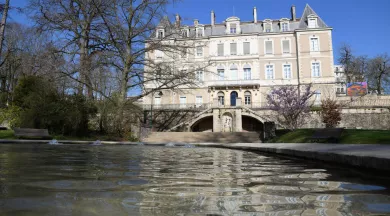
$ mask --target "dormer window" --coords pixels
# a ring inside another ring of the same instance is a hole
[[[196,37],[203,37],[204,36],[203,32],[203,28],[196,28]]]
[[[282,31],[284,32],[288,31],[288,23],[282,23]]]
[[[182,37],[188,37],[188,29],[182,29],[181,32]]]
[[[264,21],[264,25],[263,23],[264,31],[265,32],[272,32],[272,20],[267,19],[265,20]]]
[[[165,30],[161,29],[157,31],[157,38],[159,39],[163,39],[164,37],[164,31]]]
[[[317,28],[318,26],[317,20],[317,16],[315,15],[309,15],[307,18],[308,22],[307,20],[308,24],[308,28]]]
[[[283,18],[279,20],[280,22],[280,30],[281,32],[285,32],[289,31],[289,19],[287,18]]]
[[[236,24],[230,24],[230,33],[232,34],[236,34]]]

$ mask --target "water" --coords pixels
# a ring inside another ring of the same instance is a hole
[[[47,144],[54,145],[59,145],[60,143],[55,139],[54,139],[48,142],[50,143]]]
[[[243,151],[212,148],[181,148],[134,146],[48,145],[2,145],[0,147],[0,215],[218,215],[379,215],[390,215],[390,201],[389,178],[346,168],[336,168],[325,164],[272,156]]]

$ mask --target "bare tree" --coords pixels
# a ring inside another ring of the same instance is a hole
[[[30,0],[30,9],[32,9],[34,13],[33,18],[41,30],[56,33],[54,34],[62,44],[60,51],[71,56],[74,60],[79,62],[78,70],[73,70],[71,75],[69,76],[76,77],[73,75],[78,74],[79,79],[75,79],[80,82],[79,91],[80,95],[83,91],[84,85],[86,88],[86,93],[89,98],[93,98],[93,90],[91,78],[91,72],[95,65],[91,65],[92,57],[103,50],[105,45],[97,42],[96,37],[101,33],[97,19],[99,18],[96,7],[99,7],[102,11],[113,1],[95,0],[93,5],[91,0]]]
[[[0,5],[1,7],[2,13],[3,11],[2,18],[0,24],[0,56],[1,58],[2,50],[2,49],[4,37],[5,28],[8,14],[9,6],[9,4],[10,0],[6,0],[6,2],[5,3]]]
[[[287,126],[289,130],[294,130],[298,128],[305,123],[305,119],[308,117],[310,110],[310,105],[309,101],[314,93],[311,89],[311,85],[308,85],[303,92],[299,93],[297,86],[283,86],[278,88],[274,88],[266,98],[271,110],[275,111],[277,113],[279,122]]]
[[[379,95],[383,93],[384,86],[384,82],[385,83],[390,81],[390,59],[388,55],[386,54],[382,54],[370,60],[368,65],[367,78],[370,90],[376,90]]]

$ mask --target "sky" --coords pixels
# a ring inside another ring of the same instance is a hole
[[[337,64],[338,50],[342,44],[346,43],[350,44],[355,55],[365,55],[373,57],[379,54],[386,53],[390,54],[390,0],[288,0],[182,0],[182,2],[168,6],[168,16],[173,20],[174,14],[179,13],[185,24],[192,24],[194,19],[199,19],[201,24],[210,24],[210,11],[214,10],[216,17],[216,22],[221,23],[227,18],[234,15],[239,17],[243,21],[253,21],[253,7],[257,7],[258,20],[271,19],[290,18],[290,8],[292,4],[296,6],[297,17],[300,17],[306,4],[309,4],[324,21],[329,26],[333,28],[333,44],[335,60]],[[11,10],[8,22],[19,22],[28,25],[33,24],[28,19],[26,15],[19,13],[15,10]],[[28,0],[9,0],[12,7],[23,7],[27,5]]]

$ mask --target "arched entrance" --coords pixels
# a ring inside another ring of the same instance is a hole
[[[242,119],[242,127],[243,131],[253,132],[257,132],[260,133],[263,129],[263,123],[260,121],[254,118],[249,116],[244,116],[243,114]]]
[[[238,96],[238,93],[236,91],[232,91],[234,92],[231,92],[230,97],[230,105],[232,106],[236,106],[236,100]]]
[[[212,132],[213,130],[213,116],[208,116],[201,119],[194,123],[191,127],[191,131],[194,132]]]

